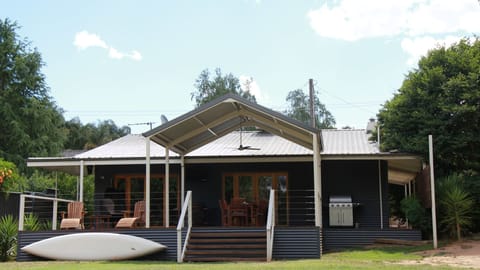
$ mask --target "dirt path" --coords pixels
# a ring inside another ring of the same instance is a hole
[[[424,257],[423,259],[419,260],[402,261],[401,264],[416,265],[422,264],[437,265],[447,265],[457,267],[462,267],[469,268],[480,269],[480,240],[468,240],[466,241],[458,242],[450,244],[444,247],[439,248],[435,250],[429,250],[416,253]]]

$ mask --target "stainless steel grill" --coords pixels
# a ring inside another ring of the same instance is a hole
[[[330,196],[329,201],[329,222],[330,226],[353,226],[353,208],[354,204],[352,200],[351,196],[345,195],[337,196]]]

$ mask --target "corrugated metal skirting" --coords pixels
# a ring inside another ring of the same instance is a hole
[[[421,240],[421,232],[417,230],[409,230],[387,229],[382,230],[380,229],[333,229],[329,228],[323,230],[324,250],[333,250],[357,247],[369,245],[374,243],[375,239],[384,238],[406,240]]]
[[[317,227],[275,227],[274,241],[273,254],[273,258],[277,260],[286,259],[318,258],[320,258],[320,229]]]
[[[115,233],[132,235],[157,242],[167,246],[166,250],[147,256],[139,258],[141,260],[176,260],[177,238],[177,233],[175,228],[161,228],[157,229],[145,229],[121,230],[109,231]],[[55,231],[31,232],[19,232],[18,237],[17,261],[35,261],[42,260],[42,258],[36,257],[22,251],[20,248],[32,243],[35,242],[52,237],[73,233],[92,232],[90,231],[62,231],[59,230]]]

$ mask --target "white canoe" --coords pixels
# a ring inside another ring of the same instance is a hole
[[[134,236],[114,233],[77,233],[53,237],[36,242],[21,248],[21,250],[33,255],[50,259],[59,260],[123,260],[135,258],[154,253],[167,248],[166,246],[146,239]]]

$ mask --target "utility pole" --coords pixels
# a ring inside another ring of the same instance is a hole
[[[311,125],[311,126],[315,128],[316,124],[315,112],[314,103],[314,90],[313,79],[309,79],[309,89],[310,107]]]

